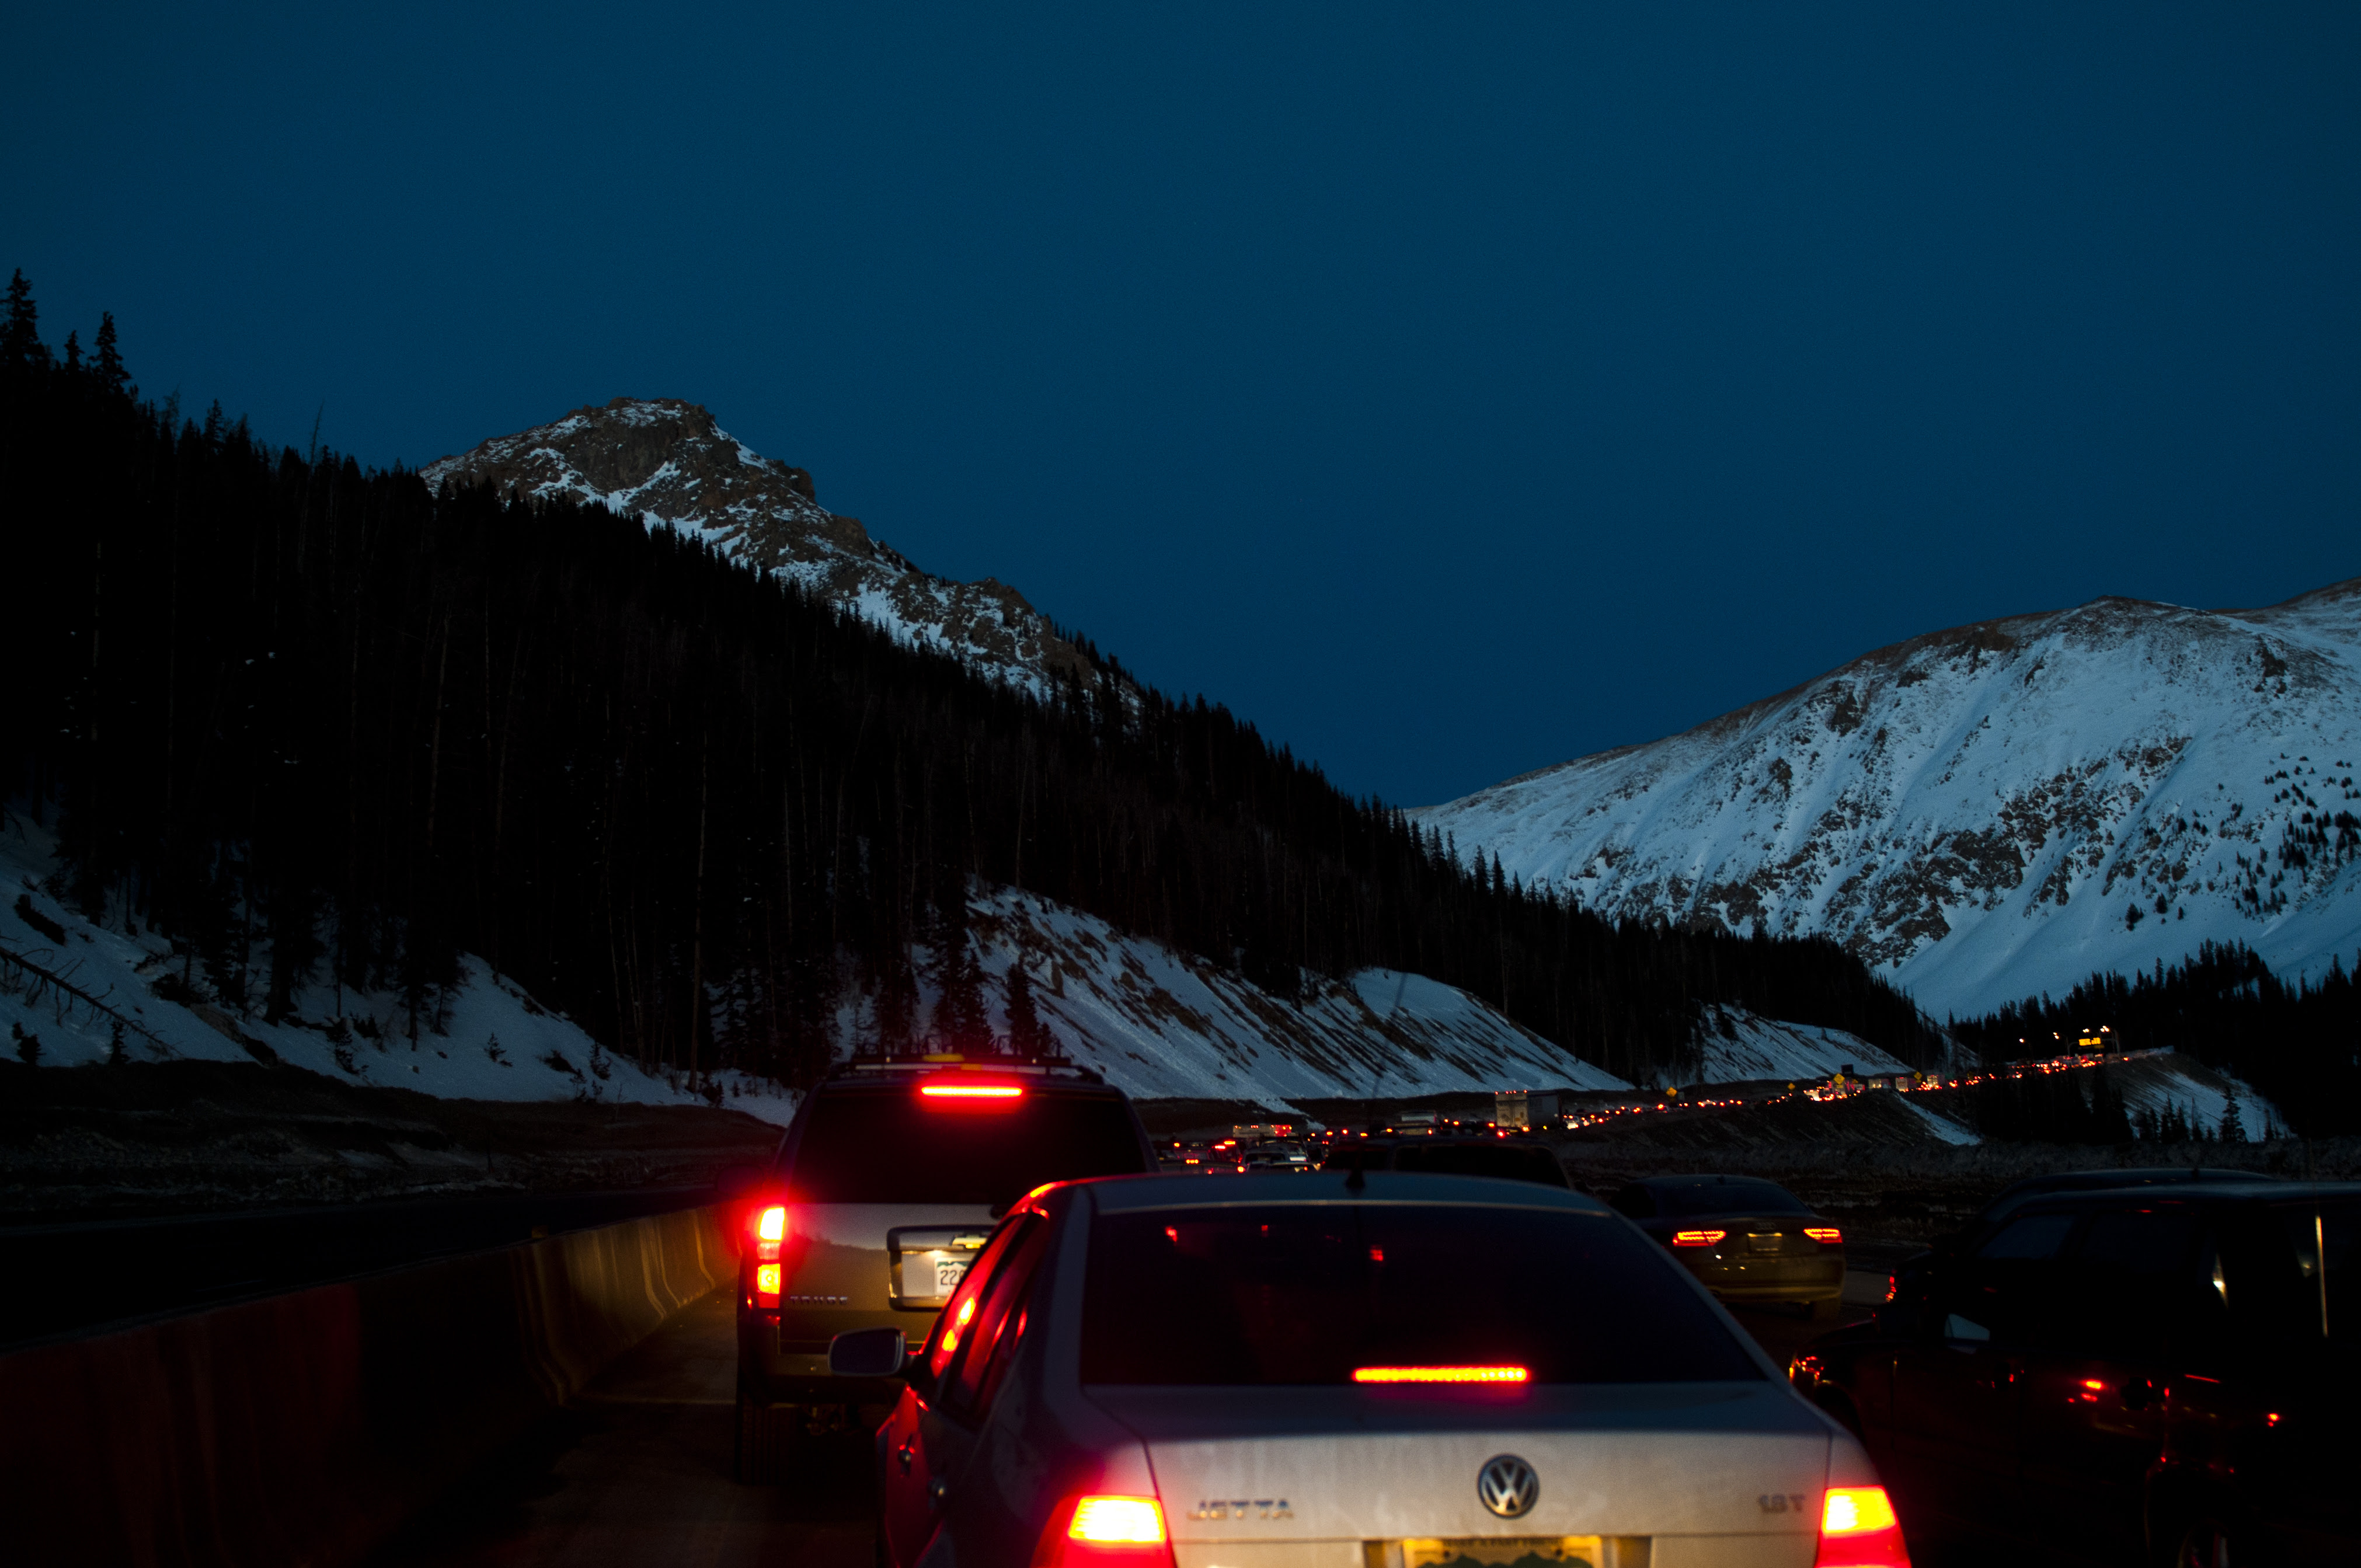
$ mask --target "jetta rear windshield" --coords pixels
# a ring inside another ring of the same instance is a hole
[[[1030,1090],[1015,1103],[945,1103],[923,1100],[914,1089],[824,1093],[815,1102],[788,1179],[792,1196],[804,1202],[1003,1204],[1048,1181],[1152,1170],[1125,1101],[1110,1096],[1080,1097]]]
[[[1327,1385],[1353,1383],[1357,1369],[1483,1365],[1521,1367],[1535,1384],[1758,1380],[1760,1370],[1663,1251],[1619,1221],[1554,1210],[1436,1205],[1342,1204],[1145,1212],[1098,1216],[1091,1232],[1082,1353],[1082,1381],[1115,1385]]]

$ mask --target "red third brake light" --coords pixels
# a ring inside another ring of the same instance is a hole
[[[1053,1513],[1034,1555],[1035,1568],[1168,1568],[1173,1560],[1159,1501],[1150,1497],[1093,1495],[1071,1499]]]
[[[1897,1517],[1883,1486],[1830,1487],[1826,1494],[1814,1568],[1911,1568]]]
[[[1679,1231],[1673,1236],[1673,1245],[1677,1247],[1704,1247],[1716,1245],[1725,1239],[1728,1233],[1724,1230],[1705,1229]]]
[[[928,1100],[980,1102],[1012,1102],[1021,1098],[1025,1092],[1020,1085],[946,1081],[933,1081],[920,1085],[920,1095]]]
[[[1444,1366],[1380,1366],[1356,1368],[1353,1381],[1362,1384],[1472,1384],[1502,1385],[1524,1384],[1530,1380],[1529,1369],[1521,1365],[1451,1365]]]

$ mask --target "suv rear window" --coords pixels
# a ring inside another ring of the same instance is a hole
[[[1082,1382],[1124,1385],[1347,1385],[1358,1366],[1521,1365],[1537,1384],[1758,1380],[1763,1375],[1678,1267],[1640,1234],[1606,1217],[1539,1210],[1440,1205],[1334,1205],[1171,1210],[1099,1216],[1091,1234],[1082,1350]]]
[[[1002,1204],[1048,1181],[1151,1170],[1126,1102],[1114,1096],[1078,1096],[1032,1091],[1014,1105],[985,1107],[928,1103],[910,1090],[821,1093],[814,1102],[788,1178],[795,1198],[810,1203]]]

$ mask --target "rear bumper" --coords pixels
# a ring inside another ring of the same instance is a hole
[[[828,1371],[828,1339],[782,1339],[779,1315],[749,1306],[741,1295],[739,1315],[739,1385],[752,1399],[763,1404],[842,1404],[891,1403],[898,1398],[904,1385],[898,1379],[839,1377]],[[934,1314],[888,1313],[846,1313],[862,1320],[846,1324],[845,1328],[896,1327],[904,1330],[915,1350],[931,1326]]]
[[[1817,1256],[1741,1259],[1702,1258],[1690,1265],[1691,1270],[1716,1296],[1727,1301],[1816,1301],[1841,1298],[1844,1282],[1844,1262],[1840,1254]]]
[[[1841,1280],[1835,1286],[1805,1286],[1797,1285],[1729,1287],[1714,1284],[1709,1287],[1717,1298],[1726,1302],[1744,1303],[1762,1302],[1813,1302],[1842,1299]]]

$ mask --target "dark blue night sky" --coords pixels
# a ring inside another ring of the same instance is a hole
[[[143,389],[249,414],[264,436],[301,445],[324,400],[324,438],[370,462],[416,464],[621,393],[696,399],[752,447],[810,468],[821,497],[939,574],[1000,576],[1160,685],[1224,701],[1353,789],[1422,805],[1585,751],[1656,738],[1923,630],[2116,593],[2208,605],[2266,603],[2361,572],[2361,7],[2334,5],[1853,7],[866,5],[717,13],[646,6],[302,8],[31,6],[10,16],[0,262],[32,278],[51,342],[111,309]]]

